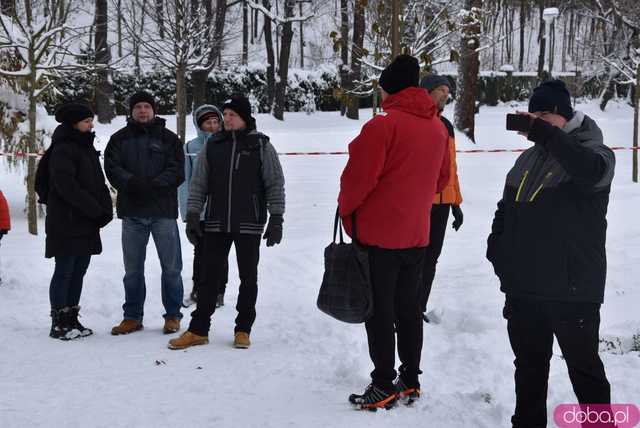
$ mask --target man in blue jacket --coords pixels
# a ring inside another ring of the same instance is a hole
[[[130,116],[126,126],[112,135],[105,151],[105,171],[110,183],[118,190],[116,207],[118,217],[122,219],[122,242],[125,274],[124,278],[125,296],[123,321],[112,329],[112,335],[127,334],[143,329],[143,313],[146,290],[144,267],[149,236],[153,236],[162,269],[161,283],[163,304],[165,309],[163,330],[165,334],[177,332],[180,328],[181,306],[183,296],[181,247],[176,219],[178,215],[177,188],[184,180],[184,154],[181,142],[177,135],[165,128],[165,120],[155,116],[155,99],[147,92],[138,92],[130,97]]]
[[[223,123],[222,114],[218,108],[212,105],[205,104],[197,108],[193,114],[193,121],[197,131],[197,137],[186,143],[184,147],[185,157],[185,182],[181,184],[178,190],[180,215],[183,221],[186,222],[187,214],[187,205],[189,193],[189,187],[191,180],[197,161],[197,157],[208,139],[219,132],[223,129]],[[189,298],[185,299],[183,303],[183,307],[188,307],[197,301],[198,290],[203,281],[205,271],[201,261],[202,257],[203,247],[202,243],[198,242],[194,247],[193,272],[192,276],[193,284],[193,288]],[[228,260],[223,260],[223,271],[224,273],[223,278],[219,286],[216,307],[220,307],[224,305],[224,295],[228,278]],[[205,210],[203,210],[200,218],[202,227],[204,228],[204,220]]]

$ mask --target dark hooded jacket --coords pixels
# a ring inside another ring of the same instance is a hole
[[[95,134],[91,132],[81,133],[68,125],[62,124],[57,127],[53,134],[48,160],[49,180],[49,191],[47,201],[47,213],[45,222],[46,240],[46,257],[65,256],[77,256],[99,254],[102,249],[98,230],[112,218],[112,202],[99,159],[100,153],[92,146]]]
[[[602,132],[592,119],[577,111],[562,130],[539,119],[534,121],[528,137],[537,144],[522,154],[508,174],[502,200],[499,202],[488,241],[487,257],[492,263],[501,283],[501,290],[511,297],[557,301],[602,303],[606,276],[606,256],[605,247],[607,223],[606,218],[610,188],[614,173],[615,157],[610,148],[604,145]]]

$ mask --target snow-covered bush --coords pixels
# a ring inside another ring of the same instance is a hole
[[[233,66],[212,71],[207,82],[207,102],[220,105],[233,94],[242,94],[249,97],[253,94],[252,106],[262,113],[270,111],[267,94],[266,71],[265,65],[253,63],[246,66]],[[308,94],[312,94],[315,105],[320,111],[335,111],[340,107],[333,95],[333,90],[339,86],[334,67],[327,66],[312,70],[304,70],[292,69],[289,74],[289,81],[285,106],[287,111],[303,111],[308,102]],[[117,114],[128,114],[128,96],[139,90],[145,90],[153,94],[157,101],[157,113],[162,114],[171,114],[175,112],[176,96],[176,83],[173,74],[163,71],[153,71],[137,76],[132,72],[113,72],[114,91]],[[94,83],[90,73],[66,78],[57,88],[58,94],[50,93],[45,100],[46,109],[52,113],[60,102],[76,99],[92,100]],[[187,105],[191,106],[192,88],[189,76],[187,82]]]

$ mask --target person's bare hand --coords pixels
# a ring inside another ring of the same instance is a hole
[[[530,123],[531,123],[538,117],[533,114],[528,112],[520,111],[516,111],[516,114],[520,115],[527,116],[530,118]],[[518,134],[523,136],[526,138],[528,137],[528,133],[526,132],[519,131]]]

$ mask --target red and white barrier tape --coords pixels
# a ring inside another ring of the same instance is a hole
[[[456,153],[467,154],[492,153],[518,153],[523,152],[528,149],[522,148],[517,149],[479,149],[457,150]],[[348,155],[348,152],[340,151],[333,151],[331,152],[283,152],[277,153],[281,156],[310,156],[333,155]],[[0,152],[0,156],[15,157],[40,157],[44,154],[42,152],[34,153],[27,153],[23,152],[9,153]],[[640,150],[640,147],[620,147],[611,147],[611,150],[618,151],[626,150],[635,151]]]

